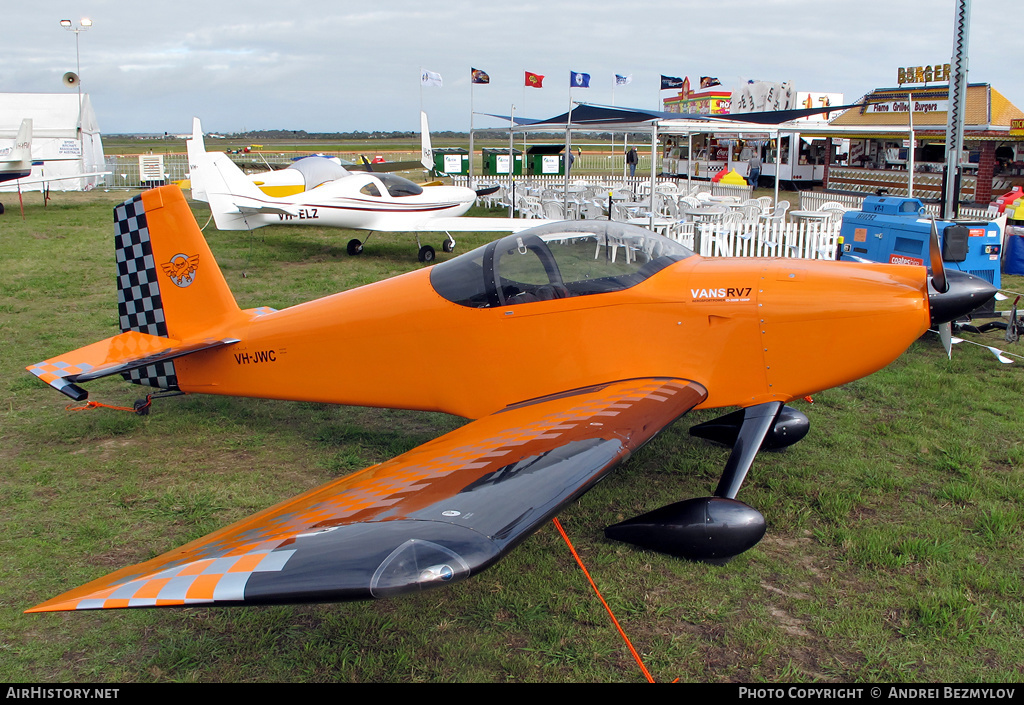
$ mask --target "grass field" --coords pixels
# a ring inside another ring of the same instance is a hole
[[[4,508],[0,516],[0,680],[7,682],[375,682],[534,681],[639,682],[644,679],[554,528],[545,527],[481,576],[440,590],[388,601],[302,606],[21,614],[28,607],[126,565],[146,560],[295,494],[407,450],[463,423],[446,415],[193,395],[159,400],[148,417],[106,409],[69,411],[66,399],[27,374],[24,366],[117,333],[110,209],[128,193],[57,194],[44,210],[37,193],[28,196],[24,222],[12,197],[0,222],[0,495]],[[696,412],[669,429],[562,514],[560,520],[654,677],[660,681],[1017,682],[1024,676],[1024,534],[1023,362],[1001,366],[986,349],[961,344],[948,361],[935,336],[928,334],[883,372],[795,404],[812,419],[809,437],[784,452],[760,454],[738,498],[763,511],[769,526],[764,541],[723,568],[691,563],[605,540],[603,526],[681,499],[711,493],[729,451],[688,438],[687,427],[718,414]],[[374,234],[358,259],[344,254],[349,232],[305,227],[222,233],[210,226],[207,238],[240,305],[283,307],[419,267],[412,236]],[[127,407],[144,392],[116,377],[89,384],[91,399]],[[423,359],[410,349],[407,364],[466,385],[452,361]],[[459,253],[487,240],[487,235],[459,237]],[[1007,277],[1004,287],[1024,291],[1023,279]],[[1021,353],[989,333],[987,343]],[[202,226],[209,213],[200,203],[193,208]]]

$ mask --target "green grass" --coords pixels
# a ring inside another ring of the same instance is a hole
[[[110,209],[125,193],[66,194],[42,208],[38,194],[28,195],[24,222],[11,196],[0,222],[0,501],[0,679],[7,682],[342,682],[561,681],[642,682],[642,676],[553,527],[544,527],[489,571],[448,588],[389,601],[257,608],[145,610],[25,615],[23,609],[118,568],[147,559],[333,478],[398,454],[463,423],[445,415],[261,400],[192,396],[159,400],[149,417],[109,410],[67,411],[67,401],[24,371],[25,365],[117,333]],[[729,451],[689,438],[686,427],[717,415],[699,411],[670,428],[559,517],[645,663],[658,681],[1020,681],[1024,672],[1024,601],[1020,557],[1024,552],[1024,417],[1020,412],[1024,369],[998,364],[987,350],[961,344],[949,361],[933,335],[924,337],[885,371],[797,404],[813,421],[808,438],[783,452],[760,454],[739,497],[764,512],[770,527],[764,541],[723,568],[690,563],[605,540],[602,527],[647,510],[712,491]],[[419,267],[412,236],[374,234],[358,259],[344,254],[347,231],[275,227],[250,233],[219,232],[207,228],[212,249],[241,305],[279,308]],[[110,377],[90,384],[91,399],[128,406],[144,392]],[[463,383],[448,361],[419,359],[412,350],[408,363]],[[486,241],[488,235],[459,237],[459,253]],[[1007,277],[1004,287],[1024,291],[1024,279]],[[987,343],[1015,350],[990,333]]]

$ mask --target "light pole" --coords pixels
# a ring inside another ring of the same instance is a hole
[[[74,27],[72,21],[68,19],[61,20],[60,24],[64,29],[75,33],[76,49],[76,70],[79,104],[78,129],[80,137],[82,128],[82,102],[81,79],[80,61],[79,40],[79,34],[90,29],[93,23],[91,19],[87,18],[81,18],[79,22],[79,27]]]

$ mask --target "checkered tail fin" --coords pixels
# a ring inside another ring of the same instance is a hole
[[[119,323],[122,332],[135,331],[144,334],[185,341],[211,335],[240,313],[238,307],[180,190],[175,185],[148,191],[114,208]],[[124,378],[135,383],[166,389],[177,389],[178,381],[173,361],[169,360],[124,372]]]
[[[78,384],[120,373],[129,381],[172,391],[189,382],[176,371],[174,360],[238,343],[238,335],[253,317],[269,312],[264,308],[240,312],[180,190],[175,185],[147,191],[115,208],[115,237],[120,334],[30,365],[26,369],[42,381],[78,402],[88,398],[88,392]]]

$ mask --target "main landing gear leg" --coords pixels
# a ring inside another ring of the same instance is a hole
[[[756,545],[764,535],[766,528],[764,517],[755,509],[734,499],[760,448],[782,448],[798,441],[806,434],[809,425],[804,414],[779,402],[769,402],[750,407],[691,429],[691,434],[730,444],[733,448],[713,497],[695,498],[672,504],[606,528],[605,535],[610,538],[635,544],[641,547],[690,559],[720,564]]]

